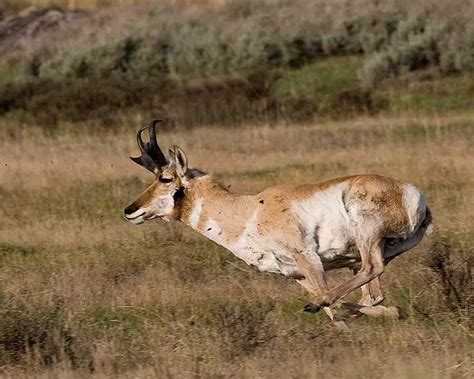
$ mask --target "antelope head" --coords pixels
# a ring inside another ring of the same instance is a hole
[[[155,175],[155,181],[130,205],[123,211],[126,219],[134,224],[140,224],[146,221],[159,217],[167,221],[171,221],[179,216],[176,204],[184,195],[184,191],[188,183],[186,176],[187,168],[187,159],[185,153],[178,147],[169,150],[169,159],[166,158],[159,146],[156,139],[156,124],[162,122],[162,120],[153,120],[150,124],[140,129],[137,133],[137,142],[142,155],[139,157],[130,157],[133,161],[150,171]],[[145,130],[148,130],[149,138],[148,142],[143,142],[142,135]]]

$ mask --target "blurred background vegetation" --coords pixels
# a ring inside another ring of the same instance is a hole
[[[87,123],[105,120],[112,126],[120,119],[136,119],[138,113],[147,119],[151,113],[164,108],[181,126],[238,124],[249,121],[310,121],[316,117],[344,118],[358,114],[393,113],[435,113],[441,111],[456,111],[474,105],[474,1],[458,0],[437,3],[425,0],[384,2],[374,0],[336,1],[182,1],[26,1],[4,1],[4,26],[11,22],[13,10],[23,10],[24,18],[32,18],[20,43],[10,44],[14,49],[3,48],[0,70],[0,117],[36,123],[53,130],[60,122]],[[41,24],[42,18],[30,16],[40,8],[24,8],[29,5],[52,6],[55,12],[63,12],[54,26],[28,30],[34,22]],[[69,14],[78,7],[85,9],[80,13]]]

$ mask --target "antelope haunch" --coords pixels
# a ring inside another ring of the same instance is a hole
[[[155,174],[156,180],[138,199],[124,210],[126,219],[136,225],[158,217],[167,221],[179,220],[211,240],[224,247],[248,264],[256,267],[261,271],[280,274],[295,279],[311,294],[311,302],[304,307],[306,311],[315,312],[323,308],[333,320],[334,313],[329,307],[355,289],[362,288],[360,307],[377,307],[383,300],[379,279],[387,263],[397,256],[417,245],[432,228],[431,213],[422,194],[414,185],[378,175],[356,175],[332,179],[312,184],[274,186],[256,195],[239,195],[231,193],[211,176],[200,170],[189,168],[185,153],[178,146],[169,151],[169,160],[161,151],[156,140],[155,125],[161,120],[154,120],[146,127],[139,130],[137,137],[142,156],[133,160]],[[350,268],[356,275],[332,289],[328,288],[325,272],[336,268]],[[150,136],[149,142],[144,142],[141,135],[147,128]],[[371,309],[365,309],[363,313],[371,314]],[[389,309],[379,305],[385,313]]]

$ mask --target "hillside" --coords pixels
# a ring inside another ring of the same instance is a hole
[[[470,21],[474,18],[474,3],[469,0],[457,0],[446,5],[420,1],[406,1],[387,3],[366,0],[313,3],[300,0],[293,4],[286,2],[225,2],[217,6],[213,1],[199,7],[177,2],[160,2],[137,6],[105,7],[91,13],[83,11],[38,11],[61,18],[48,33],[47,21],[42,22],[44,33],[34,34],[34,21],[8,38],[21,41],[22,49],[16,54],[8,54],[0,71],[0,117],[36,124],[53,129],[60,123],[96,123],[106,119],[110,125],[135,119],[141,115],[147,118],[164,109],[181,125],[188,127],[213,124],[226,125],[246,122],[307,121],[317,118],[345,118],[357,115],[398,112],[432,113],[439,111],[439,103],[443,103],[442,111],[456,111],[471,104],[474,63],[474,30]],[[406,101],[405,96],[427,98],[420,110],[417,102]],[[12,16],[0,24],[4,31],[17,16]],[[453,94],[458,101],[446,101]]]

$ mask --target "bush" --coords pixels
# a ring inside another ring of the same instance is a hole
[[[426,18],[419,17],[399,22],[397,29],[393,32],[389,42],[374,54],[367,57],[362,70],[362,78],[365,86],[375,86],[385,79],[401,75],[410,72],[424,69],[430,67],[435,69],[444,74],[474,72],[474,32],[469,24],[465,20],[464,15],[457,15],[456,18],[451,18],[435,23]]]
[[[351,89],[343,90],[330,97],[329,100],[326,112],[329,114],[337,114],[341,116],[348,116],[356,114],[374,114],[388,107],[387,99],[375,97],[372,91],[356,87]]]
[[[472,250],[470,243],[464,244],[458,236],[446,234],[437,234],[432,242],[430,255],[426,259],[424,263],[436,276],[439,281],[439,289],[442,300],[447,308],[456,314],[467,317],[472,322],[472,312],[474,309],[474,296],[472,292],[473,280],[474,256]]]
[[[65,120],[75,122],[99,119],[106,122],[114,121],[117,114],[117,109],[135,107],[141,109],[152,109],[157,107],[165,94],[169,95],[173,90],[172,84],[164,78],[152,78],[147,81],[134,80],[128,77],[112,76],[108,78],[91,78],[71,80],[55,81],[48,79],[40,79],[24,83],[12,84],[6,86],[0,90],[0,115],[13,111],[29,111],[27,117],[33,119],[48,128],[53,127],[59,121]],[[157,87],[161,89],[161,93],[157,91]]]
[[[0,324],[0,350],[3,364],[14,361],[19,362],[31,359],[39,360],[43,365],[51,365],[66,358],[74,363],[73,338],[66,324],[66,320],[61,298],[57,298],[50,305],[36,308],[8,297],[3,292],[0,296],[0,306],[2,313]]]
[[[38,122],[44,129],[53,130],[60,121],[77,122],[100,120],[103,127],[110,127],[122,115],[117,110],[135,111],[143,113],[145,118],[153,117],[160,110],[166,109],[176,121],[187,126],[220,123],[235,123],[254,118],[275,118],[275,103],[272,99],[271,90],[275,75],[258,71],[249,73],[247,77],[227,77],[222,80],[211,80],[198,83],[189,82],[179,83],[171,80],[165,76],[154,76],[146,79],[117,74],[106,77],[93,77],[56,81],[48,79],[37,79],[27,82],[10,84],[0,89],[0,115],[16,113],[27,120]]]
[[[270,299],[267,301],[261,301],[255,304],[244,302],[233,304],[217,304],[210,309],[209,321],[215,328],[222,342],[223,352],[230,358],[253,352],[257,347],[268,342],[275,337],[274,324],[270,316],[275,307],[275,302]]]
[[[386,55],[398,69],[387,74],[399,74],[439,63],[438,58],[464,45],[464,53],[454,59],[458,70],[469,69],[473,47],[464,43],[471,27],[468,17],[452,7],[448,14],[444,7],[432,9],[427,5],[400,3],[382,6],[370,1],[357,1],[352,4],[313,3],[299,0],[295,2],[229,2],[222,6],[185,13],[179,7],[163,6],[148,13],[130,14],[116,25],[110,19],[100,18],[89,21],[85,32],[67,33],[63,39],[38,45],[28,59],[36,61],[25,66],[35,67],[42,77],[78,77],[86,72],[90,75],[107,74],[114,71],[131,72],[139,76],[147,75],[151,72],[171,73],[188,77],[231,73],[261,67],[298,68],[323,56],[365,54],[369,60],[365,71],[372,69],[382,72],[372,60],[374,53]],[[469,9],[469,0],[457,0],[460,9]],[[104,31],[104,24],[109,26],[117,32]],[[137,28],[133,18],[139,18],[141,27]]]

